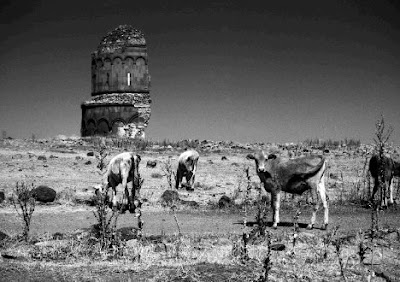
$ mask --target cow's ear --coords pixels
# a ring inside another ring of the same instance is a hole
[[[268,157],[268,159],[275,159],[278,157],[274,154],[269,154]]]
[[[246,157],[246,159],[255,159],[254,155],[252,154],[248,154]]]

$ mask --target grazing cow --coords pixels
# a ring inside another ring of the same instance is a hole
[[[104,188],[112,187],[112,202],[113,210],[117,209],[116,187],[120,184],[122,184],[122,187],[125,194],[127,203],[123,201],[123,206],[120,212],[124,212],[127,208],[125,207],[128,206],[128,208],[131,213],[135,212],[135,208],[140,205],[140,185],[139,164],[141,160],[140,156],[135,154],[131,152],[124,152],[112,158],[108,165],[107,170],[104,176],[103,184]],[[130,194],[127,188],[127,183],[132,181],[132,189]]]
[[[182,179],[185,175],[187,184],[186,189],[189,190],[194,190],[193,187],[195,179],[195,173],[196,173],[199,156],[198,152],[194,150],[189,150],[184,152],[179,156],[178,161],[178,165],[176,177],[176,189],[178,189],[181,185]]]
[[[373,191],[371,197],[372,202],[379,187],[379,177],[381,166],[383,170],[383,177],[382,181],[384,182],[388,192],[389,192],[389,201],[387,204],[387,195],[382,195],[381,200],[381,207],[394,204],[393,195],[393,177],[400,177],[400,163],[395,161],[389,157],[385,156],[384,155],[381,162],[378,155],[373,155],[370,160],[369,165],[369,169],[370,173],[374,180],[374,186]]]
[[[301,194],[307,190],[311,190],[314,201],[314,208],[310,223],[308,226],[309,229],[313,228],[319,206],[319,200],[321,200],[324,208],[324,223],[321,229],[326,229],[328,222],[328,207],[324,176],[326,168],[326,163],[324,157],[312,155],[295,159],[282,159],[273,155],[266,157],[263,151],[253,154],[247,155],[247,159],[251,159],[255,160],[256,166],[256,171],[267,192],[271,193],[271,207],[273,211],[273,228],[277,228],[279,221],[279,211],[280,207],[281,191],[293,194]]]

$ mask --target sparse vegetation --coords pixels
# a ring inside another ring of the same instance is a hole
[[[343,154],[347,149],[330,150],[326,156],[329,160],[331,178],[327,180],[333,211],[333,224],[343,222],[340,216],[346,213],[347,219],[333,236],[331,231],[305,230],[303,210],[307,204],[306,196],[282,196],[282,221],[277,230],[270,230],[267,213],[270,209],[262,195],[262,188],[253,169],[243,170],[247,164],[238,148],[231,154],[222,148],[229,161],[222,161],[218,151],[202,152],[208,157],[200,159],[196,189],[191,193],[179,191],[181,197],[187,201],[196,200],[201,206],[195,209],[180,203],[169,213],[162,209],[159,199],[163,191],[159,187],[166,175],[166,186],[173,187],[174,173],[170,150],[178,148],[178,144],[167,140],[149,143],[144,147],[146,152],[140,154],[144,162],[156,159],[159,165],[156,169],[142,169],[143,177],[146,181],[143,187],[147,200],[143,209],[152,211],[146,215],[150,221],[165,214],[166,218],[162,226],[149,221],[140,237],[132,219],[126,220],[129,215],[118,215],[118,225],[122,220],[131,231],[129,238],[110,219],[111,211],[107,205],[102,205],[107,213],[105,217],[103,211],[98,212],[98,206],[91,208],[57,204],[66,202],[74,203],[78,193],[97,184],[105,164],[105,153],[98,152],[98,163],[86,153],[93,150],[93,146],[80,139],[81,145],[69,140],[64,143],[47,143],[38,139],[29,150],[32,159],[20,152],[23,157],[13,158],[8,152],[2,156],[4,170],[14,175],[44,175],[44,181],[51,175],[56,181],[48,184],[57,190],[58,200],[56,205],[40,205],[38,209],[54,211],[54,219],[59,220],[60,208],[66,213],[74,212],[81,213],[80,209],[94,209],[96,215],[103,214],[104,230],[96,216],[96,224],[90,228],[93,218],[87,221],[87,227],[73,232],[70,226],[64,234],[43,234],[45,230],[35,231],[35,219],[28,243],[12,238],[0,244],[0,250],[3,260],[0,264],[0,273],[6,273],[11,269],[18,269],[19,273],[41,278],[47,273],[52,273],[59,281],[71,279],[90,281],[98,279],[108,280],[199,281],[340,281],[346,279],[350,281],[384,281],[385,277],[398,276],[398,260],[400,245],[397,227],[391,225],[376,232],[374,241],[369,240],[369,211],[359,208],[367,196],[369,186],[366,180],[367,156],[360,153]],[[125,143],[116,144],[102,140],[104,150],[113,154],[122,150],[138,150],[133,144]],[[59,158],[49,158],[33,167],[46,145],[62,150],[51,152]],[[229,196],[233,207],[225,209],[213,208],[222,195]],[[202,225],[187,226],[188,213],[193,220],[208,218]],[[348,234],[355,223],[366,223],[362,230]],[[276,245],[282,245],[286,248],[284,252],[275,251]],[[163,161],[169,161],[169,170],[163,171]],[[394,210],[388,216],[397,217],[399,212]],[[15,140],[11,140],[6,146],[10,149]],[[242,224],[230,226],[230,220]],[[107,203],[103,197],[98,199],[100,203]],[[224,231],[227,226],[236,233]],[[180,142],[184,147],[191,142]],[[191,141],[195,145],[200,146],[198,141]],[[83,165],[88,160],[92,160],[91,164]],[[218,224],[212,220],[220,217]],[[58,170],[60,166],[66,178]],[[108,235],[101,239],[100,233]],[[359,217],[358,213],[363,213],[365,217]],[[6,214],[0,213],[0,220]],[[150,149],[152,155],[146,156]],[[22,265],[19,258],[25,260]]]
[[[13,193],[12,202],[16,211],[21,219],[23,220],[23,224],[24,226],[22,235],[26,242],[29,238],[29,233],[30,229],[32,216],[36,205],[36,201],[32,192],[35,187],[33,183],[29,185],[24,182],[17,182]]]
[[[99,239],[100,250],[106,252],[110,250],[110,249],[114,250],[119,248],[121,244],[118,236],[116,232],[117,227],[118,215],[119,215],[118,211],[109,208],[109,202],[108,195],[109,189],[108,185],[104,187],[96,193],[95,203],[96,211],[93,212],[97,221],[95,228],[98,234],[94,237]],[[108,153],[104,147],[100,147],[98,153],[97,157],[99,161],[97,167],[102,172],[106,166],[105,159],[107,157]]]

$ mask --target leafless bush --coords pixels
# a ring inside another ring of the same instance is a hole
[[[385,169],[383,160],[385,153],[388,141],[393,131],[393,127],[386,128],[385,121],[382,115],[381,118],[376,122],[375,127],[375,136],[374,140],[375,144],[375,151],[377,152],[380,166],[378,176],[380,202],[386,201],[389,187],[386,187],[385,180]],[[379,220],[378,213],[379,203],[373,199],[372,198],[371,225],[371,238],[375,238],[375,234],[379,229]]]
[[[28,241],[29,234],[32,216],[35,209],[36,201],[32,192],[33,189],[35,188],[33,183],[29,186],[23,182],[17,182],[12,197],[12,202],[16,211],[23,221],[24,225],[23,234],[23,238]]]
[[[163,162],[161,169],[163,171],[163,175],[166,177],[169,189],[173,189],[173,179],[177,178],[176,177],[176,174],[174,170],[173,169],[172,163],[170,158],[168,158],[167,161]]]
[[[102,190],[96,193],[95,202],[96,211],[93,212],[95,217],[96,217],[97,223],[96,227],[98,231],[100,247],[102,251],[108,250],[110,247],[113,248],[120,246],[120,242],[116,233],[116,229],[119,212],[112,210],[110,215],[110,209],[108,203],[109,201],[108,196],[109,188],[107,184]],[[100,147],[96,156],[98,160],[97,168],[99,168],[101,174],[106,166],[105,159],[108,154],[105,147]]]

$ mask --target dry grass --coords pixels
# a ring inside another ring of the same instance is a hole
[[[248,262],[244,262],[235,254],[233,246],[241,239],[238,234],[181,234],[177,228],[175,235],[150,236],[126,241],[122,240],[121,246],[110,250],[102,249],[96,237],[89,233],[67,234],[60,240],[54,240],[52,235],[44,234],[28,243],[20,242],[15,238],[6,242],[0,249],[1,254],[8,254],[17,258],[18,264],[14,264],[14,260],[3,260],[4,264],[0,268],[0,273],[5,273],[14,267],[21,273],[33,273],[33,277],[46,278],[45,273],[52,273],[54,280],[61,281],[72,277],[76,280],[119,281],[180,281],[254,281],[261,276],[269,244],[261,238],[247,245]],[[360,235],[359,239],[338,241],[338,236],[347,236],[347,234],[333,234],[331,239],[318,233],[298,232],[294,238],[293,231],[281,231],[271,233],[271,243],[283,243],[287,247],[283,252],[271,251],[271,269],[268,273],[270,281],[361,281],[367,281],[372,273],[384,270],[398,275],[400,240],[394,237],[378,239],[371,243]],[[77,196],[83,193],[93,193],[93,188],[100,183],[101,179],[94,157],[87,156],[87,151],[94,151],[91,146],[60,147],[36,142],[28,147],[22,146],[0,147],[0,170],[8,172],[0,175],[0,180],[6,193],[10,193],[16,182],[25,179],[35,179],[36,183],[48,185],[57,191],[59,204],[78,203]],[[194,194],[179,189],[179,196],[186,201],[196,201],[204,209],[215,210],[220,196],[226,195],[233,199],[234,206],[221,212],[242,211],[246,203],[253,206],[259,198],[259,182],[252,163],[245,158],[246,151],[224,151],[202,152],[199,161]],[[331,202],[340,204],[349,201],[361,203],[367,193],[365,155],[347,154],[334,151],[327,156],[329,165],[328,192]],[[141,164],[140,173],[144,181],[141,192],[143,198],[147,199],[143,211],[150,209],[163,211],[159,201],[161,194],[172,185],[162,177],[166,175],[162,165],[150,169]],[[156,150],[149,150],[150,143],[139,143],[134,145],[141,149],[142,164],[155,159],[160,163],[170,163],[170,171],[176,171],[176,161],[181,149],[167,149],[170,144],[166,141]],[[373,250],[380,264],[372,267],[360,263],[360,247]],[[296,207],[307,202],[307,195],[300,197],[284,196],[282,206]],[[111,148],[107,161],[121,149]],[[47,160],[36,160],[39,155],[47,155]],[[249,180],[244,174],[249,166]],[[220,156],[227,156],[228,160],[222,160]],[[179,213],[175,215],[179,226]],[[185,145],[196,145],[188,141]],[[20,153],[22,157],[12,158]],[[34,241],[45,242],[38,245]],[[11,278],[18,278],[15,273]]]

